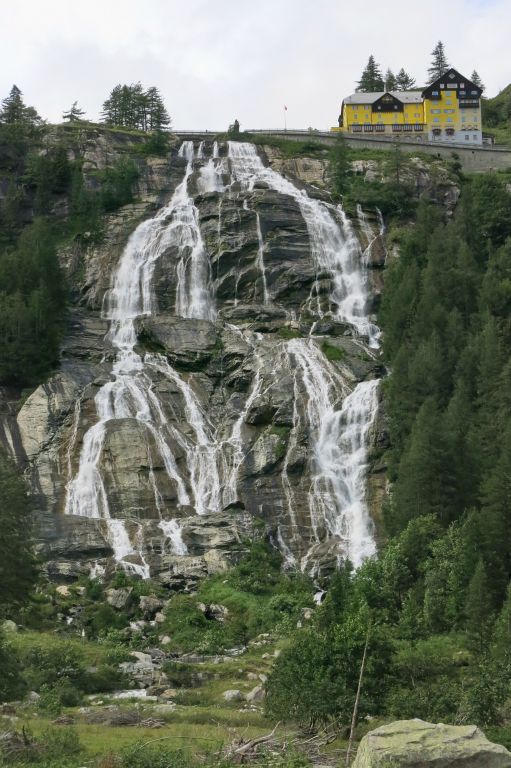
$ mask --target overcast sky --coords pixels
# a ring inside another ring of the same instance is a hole
[[[175,128],[224,129],[237,116],[243,128],[277,128],[283,125],[283,105],[287,105],[288,128],[326,128],[335,124],[343,96],[352,92],[369,55],[373,53],[383,69],[404,67],[421,83],[425,78],[432,48],[440,37],[444,42],[450,63],[467,76],[476,68],[487,87],[486,95],[494,95],[511,81],[510,52],[511,0],[431,0],[421,3],[397,0],[81,0],[0,0],[0,95],[3,99],[14,82],[24,91],[25,100],[50,121],[60,121],[62,112],[76,99],[92,120],[98,117],[101,105],[115,84],[141,81],[146,86],[156,85],[162,93]]]

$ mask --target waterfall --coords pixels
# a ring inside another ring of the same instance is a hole
[[[223,161],[219,156],[218,144],[215,140],[213,147],[213,153],[207,163],[200,168],[198,180],[198,188],[201,193],[217,192],[221,193],[225,191],[225,187],[223,183],[223,176],[225,169]]]
[[[154,308],[150,282],[157,261],[167,247],[177,246],[180,257],[178,268],[178,305],[183,315],[191,317],[211,317],[214,312],[206,278],[206,258],[198,224],[198,212],[189,196],[187,187],[194,156],[192,142],[184,142],[179,153],[187,162],[183,180],[177,187],[170,202],[155,217],[140,224],[131,236],[122,255],[110,290],[105,298],[106,309],[104,315],[110,322],[108,336],[116,352],[112,373],[113,379],[102,386],[94,397],[98,420],[84,435],[77,474],[68,482],[65,507],[65,514],[105,519],[110,543],[116,560],[147,576],[148,568],[141,555],[142,546],[137,549],[131,541],[125,522],[111,517],[103,479],[99,465],[108,421],[133,417],[153,436],[167,473],[175,485],[179,503],[185,506],[191,501],[169,444],[178,435],[170,430],[162,406],[145,369],[154,368],[178,385],[185,401],[187,414],[195,430],[197,445],[186,444],[192,469],[191,484],[199,514],[213,496],[212,504],[216,509],[219,490],[218,474],[211,471],[217,462],[208,451],[208,439],[201,423],[203,419],[190,388],[160,355],[148,355],[145,360],[135,351],[136,335],[134,321],[137,316],[150,314]],[[138,554],[144,563],[139,567],[125,561],[126,556]],[[151,467],[156,508],[160,511],[161,503]]]
[[[188,191],[188,181],[193,169],[194,154],[193,141],[183,142],[179,152],[188,161],[184,179],[174,193],[173,220],[171,226],[172,243],[177,246],[178,254],[176,298],[176,314],[184,317],[214,320],[216,313],[211,288],[210,262],[203,242],[199,224],[199,213]]]
[[[371,523],[365,502],[365,481],[367,466],[367,448],[369,431],[376,415],[378,380],[359,383],[348,395],[346,382],[333,364],[329,363],[313,340],[309,338],[288,341],[287,350],[296,365],[295,375],[305,390],[305,409],[309,434],[312,466],[310,487],[308,495],[310,519],[314,541],[319,543],[326,535],[336,537],[342,544],[342,554],[349,557],[356,567],[375,552]],[[295,408],[294,431],[298,430],[299,414]],[[295,390],[295,399],[300,400],[300,394]],[[343,397],[342,406],[338,404]]]
[[[260,182],[278,193],[292,197],[298,203],[309,232],[311,253],[318,272],[328,271],[332,277],[331,299],[337,319],[349,324],[360,337],[366,336],[369,346],[377,347],[379,332],[367,316],[367,293],[363,254],[355,232],[341,208],[314,199],[262,163],[254,145],[229,142],[228,153],[229,170],[215,141],[211,157],[203,141],[195,154],[192,142],[183,142],[178,155],[185,161],[183,176],[170,201],[154,217],[140,224],[128,240],[105,298],[103,315],[109,322],[108,338],[115,352],[111,380],[99,387],[94,400],[97,419],[83,435],[78,467],[72,475],[72,451],[77,441],[82,408],[77,401],[68,451],[68,479],[65,514],[102,519],[117,562],[146,579],[150,569],[144,557],[143,526],[138,522],[112,517],[101,462],[104,443],[110,423],[122,419],[134,419],[147,436],[147,461],[149,481],[166,549],[176,556],[188,554],[178,516],[170,518],[157,484],[152,451],[159,456],[177,498],[178,507],[192,507],[198,516],[218,512],[237,501],[240,470],[247,454],[244,424],[251,408],[271,384],[271,372],[265,370],[264,345],[260,335],[250,337],[253,378],[242,408],[228,427],[213,424],[194,389],[193,378],[179,374],[162,354],[136,352],[135,319],[157,310],[151,286],[155,267],[161,256],[171,248],[176,257],[176,314],[186,318],[217,319],[209,259],[201,234],[199,212],[188,188],[192,173],[200,193],[218,193],[218,237],[220,242],[221,198],[233,187],[249,193]],[[375,551],[365,497],[368,439],[377,409],[377,380],[365,381],[353,388],[339,367],[328,361],[317,342],[312,337],[277,342],[283,364],[294,376],[293,422],[281,476],[288,525],[278,525],[277,540],[288,564],[296,563],[301,546],[296,514],[294,489],[289,477],[290,455],[298,446],[298,431],[307,433],[311,481],[307,496],[311,533],[311,549],[302,559],[301,566],[308,570],[314,545],[333,538],[338,544],[338,552],[358,565]],[[168,421],[157,382],[169,382],[185,413],[187,428],[183,432]],[[266,280],[265,248],[258,211],[255,215],[258,244],[257,262],[264,304],[272,302]]]
[[[352,326],[359,335],[367,336],[371,347],[378,347],[378,328],[367,318],[367,307],[368,301],[367,288],[361,268],[362,252],[357,238],[344,213],[340,207],[335,207],[309,197],[304,190],[300,190],[292,183],[270,168],[264,166],[255,146],[251,144],[229,141],[229,157],[233,180],[239,182],[244,189],[253,190],[256,182],[262,182],[281,194],[288,195],[297,201],[308,230],[312,256],[319,271],[329,271],[332,276],[333,287],[331,299],[337,306],[336,317]]]

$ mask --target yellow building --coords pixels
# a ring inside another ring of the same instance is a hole
[[[344,99],[339,118],[339,126],[331,130],[351,134],[365,134],[369,136],[391,135],[396,136],[405,134],[419,140],[477,144],[482,144],[481,107],[479,102],[483,90],[451,67],[447,72],[423,90],[367,93],[357,92]]]

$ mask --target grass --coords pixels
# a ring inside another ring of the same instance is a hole
[[[226,133],[217,135],[217,139],[223,141],[231,140],[232,141],[249,142],[261,146],[268,146],[279,150],[284,157],[291,158],[296,157],[327,156],[328,152],[328,147],[313,139],[295,140],[270,135],[258,134],[254,134],[242,132],[235,136]]]
[[[22,657],[27,654],[36,646],[46,650],[54,650],[60,648],[70,647],[81,654],[85,663],[90,666],[96,666],[105,663],[107,655],[111,649],[108,645],[90,641],[76,637],[60,637],[51,632],[44,632],[30,630],[21,632],[9,636],[10,644],[19,652]]]
[[[87,724],[78,722],[71,727],[77,734],[85,752],[91,757],[97,757],[111,752],[116,753],[139,742],[149,742],[162,740],[169,749],[184,749],[195,755],[211,750],[217,751],[225,744],[242,736],[246,741],[268,732],[269,725],[258,713],[247,712],[246,717],[241,713],[236,713],[234,726],[231,710],[220,710],[211,713],[211,722],[202,722],[205,708],[194,708],[195,711],[186,714],[181,711],[176,711],[176,718],[157,730],[136,726],[112,726],[100,724]],[[44,718],[27,718],[18,722],[17,728],[29,728],[35,737],[41,737],[51,724],[51,720]],[[144,710],[144,716],[149,716],[150,712]],[[67,714],[74,714],[71,709]]]
[[[322,351],[326,358],[330,361],[335,362],[342,361],[346,356],[345,350],[332,345],[327,342],[323,342],[321,346]]]
[[[278,329],[277,333],[281,338],[285,340],[289,340],[302,337],[299,330],[294,329],[283,326]]]

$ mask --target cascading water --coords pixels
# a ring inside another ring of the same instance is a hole
[[[150,314],[153,308],[151,281],[156,262],[166,248],[177,245],[181,258],[178,268],[182,279],[178,303],[185,316],[210,317],[214,311],[205,276],[204,250],[197,221],[197,211],[187,192],[188,179],[192,171],[193,155],[193,142],[184,142],[179,153],[187,160],[185,173],[170,202],[155,217],[140,224],[130,238],[120,260],[112,288],[106,298],[105,317],[110,320],[109,338],[117,354],[112,370],[113,379],[100,388],[95,398],[98,421],[85,433],[77,473],[68,483],[65,514],[105,519],[116,561],[125,562],[126,557],[137,552],[131,540],[124,520],[111,519],[107,496],[99,465],[108,421],[131,418],[141,423],[152,436],[163,460],[166,472],[175,485],[179,503],[183,505],[191,503],[184,481],[180,476],[169,444],[171,435],[163,409],[145,369],[152,368],[177,383],[185,400],[188,417],[195,429],[197,445],[182,445],[188,450],[190,463],[197,470],[192,472],[192,488],[199,513],[204,499],[219,491],[218,475],[210,472],[217,465],[203,449],[208,442],[193,392],[160,355],[147,355],[145,360],[135,352],[136,334],[134,322],[138,316]],[[128,565],[144,576],[149,576],[148,566],[142,559],[142,566]],[[155,506],[160,511],[160,495],[154,483]],[[186,276],[188,271],[193,282],[186,288]]]
[[[326,537],[333,536],[340,542],[339,552],[348,557],[357,568],[365,558],[375,554],[372,526],[365,503],[365,479],[367,467],[367,448],[369,431],[376,415],[378,381],[374,380],[361,383],[348,395],[346,382],[338,371],[322,354],[313,339],[291,339],[286,348],[296,365],[295,374],[299,386],[294,398],[300,401],[300,383],[304,390],[304,408],[306,412],[312,458],[311,484],[308,496],[311,527],[314,543],[318,543]],[[298,427],[299,413],[295,408],[294,429]],[[307,568],[309,557],[308,553],[302,561],[302,567]],[[342,407],[338,402],[343,398]]]
[[[101,455],[109,423],[119,419],[135,419],[151,438],[172,483],[180,506],[192,506],[199,516],[220,511],[237,500],[240,469],[246,457],[243,426],[248,413],[259,396],[264,394],[263,356],[260,349],[261,337],[251,340],[254,376],[244,404],[226,435],[210,422],[189,381],[179,374],[162,355],[148,353],[143,357],[136,352],[135,318],[155,311],[151,282],[156,263],[165,251],[173,248],[177,256],[175,313],[183,317],[214,320],[216,316],[209,260],[201,234],[198,210],[187,188],[193,172],[200,192],[219,193],[219,229],[222,196],[230,190],[223,184],[229,173],[216,142],[209,160],[203,143],[195,156],[192,142],[184,142],[178,153],[186,162],[185,172],[170,201],[154,218],[142,223],[130,237],[105,300],[104,316],[111,322],[108,337],[116,353],[111,380],[98,389],[95,399],[97,421],[84,435],[77,473],[71,478],[71,451],[76,441],[81,408],[77,404],[68,458],[70,480],[67,487],[66,514],[104,519],[116,560],[147,578],[150,570],[143,556],[142,528],[139,523],[112,518],[101,468]],[[339,551],[358,565],[375,551],[367,509],[364,501],[368,435],[375,416],[377,381],[361,382],[353,391],[337,368],[325,358],[313,338],[278,342],[295,380],[293,425],[281,477],[290,525],[278,527],[277,538],[288,563],[295,563],[300,535],[295,515],[293,490],[288,474],[288,455],[296,446],[299,421],[305,417],[309,440],[311,483],[308,499],[312,545],[330,537],[339,542]],[[229,142],[228,154],[232,188],[236,181],[244,192],[251,192],[258,182],[297,201],[307,226],[312,256],[319,272],[327,270],[332,276],[332,301],[336,307],[335,316],[353,327],[357,334],[368,337],[369,345],[376,348],[379,331],[367,318],[367,290],[361,266],[362,249],[342,209],[315,200],[271,169],[264,166],[253,145]],[[174,555],[188,554],[178,519],[167,519],[148,448],[149,475],[165,547]],[[169,423],[155,381],[168,380],[180,397],[189,428],[184,433]],[[256,210],[259,268],[264,304],[270,304],[260,218]],[[178,446],[186,465],[186,478],[182,474],[172,448]],[[309,568],[309,554],[302,558],[302,568]]]
[[[341,320],[348,323],[362,336],[367,336],[371,347],[378,347],[378,328],[370,322],[367,316],[367,290],[361,268],[361,249],[355,234],[346,216],[340,207],[331,206],[309,197],[304,190],[300,190],[289,181],[269,167],[265,167],[254,145],[240,142],[229,142],[229,157],[233,179],[239,182],[246,190],[253,190],[257,182],[265,183],[272,189],[282,194],[293,197],[299,205],[309,233],[311,253],[319,271],[327,270],[331,273],[333,285],[331,299],[337,306],[336,316]]]
[[[171,227],[172,242],[178,249],[177,281],[176,292],[176,314],[185,317],[215,320],[216,312],[211,287],[210,262],[204,246],[199,224],[199,213],[188,191],[188,180],[193,170],[194,154],[193,142],[183,142],[179,154],[187,159],[187,166],[184,179],[174,193],[173,219]]]

